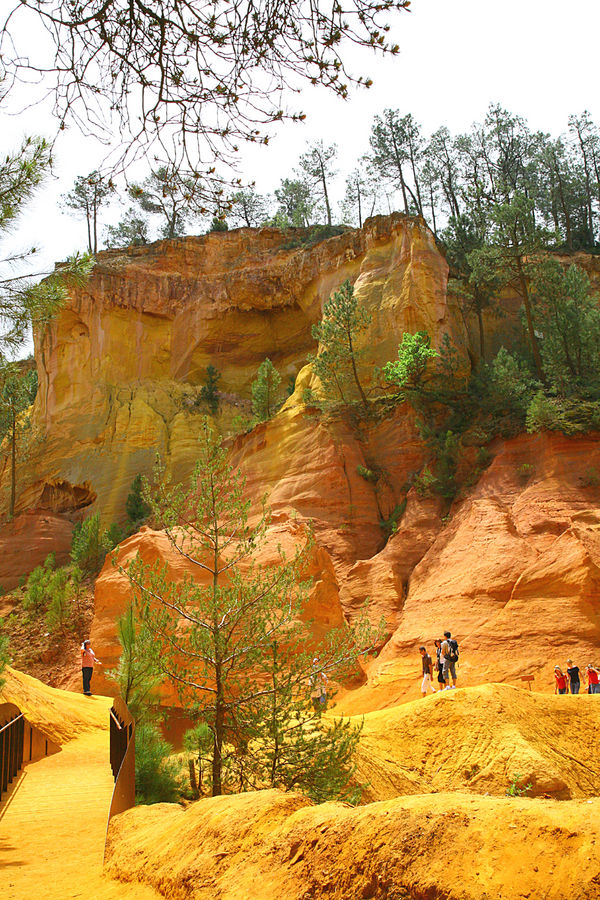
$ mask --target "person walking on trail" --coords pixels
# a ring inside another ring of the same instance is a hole
[[[580,671],[579,667],[575,665],[570,658],[567,662],[567,673],[569,680],[570,694],[579,694],[580,690]]]
[[[458,642],[454,639],[452,639],[451,632],[447,631],[444,634],[444,640],[441,647],[441,654],[443,658],[443,674],[446,685],[446,689],[456,688],[457,684],[456,666],[459,656]],[[452,685],[448,685],[450,675],[452,678]]]
[[[326,710],[327,702],[327,685],[328,681],[327,676],[323,671],[317,671],[319,660],[314,658],[313,663],[314,670],[309,679],[309,684],[311,691],[311,700],[314,710],[320,714]]]
[[[421,692],[423,697],[426,697],[428,689],[435,693],[435,688],[432,681],[433,669],[432,657],[427,652],[426,647],[422,646],[419,649],[422,659],[422,671],[423,675],[421,687]]]
[[[562,672],[561,668],[558,665],[554,667],[555,687],[555,694],[568,694],[567,675]]]
[[[441,639],[435,639],[434,644],[436,651],[436,664],[438,687],[438,691],[443,690],[446,685],[443,670],[443,659],[441,651],[442,643]]]
[[[90,639],[85,639],[81,648],[81,662],[83,685],[83,693],[87,696],[92,696],[91,689],[91,680],[93,672],[94,663],[102,665],[95,655],[92,649]]]
[[[591,664],[587,664],[586,670],[588,685],[588,693],[593,694],[600,693],[600,677],[597,669]]]

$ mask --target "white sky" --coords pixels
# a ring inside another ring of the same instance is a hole
[[[413,113],[427,135],[444,123],[453,133],[468,128],[472,121],[482,119],[490,102],[497,102],[528,120],[532,128],[558,134],[566,130],[568,115],[588,109],[596,121],[600,120],[598,41],[600,30],[600,0],[487,0],[413,0],[411,14],[399,14],[393,35],[400,47],[399,57],[381,60],[365,50],[354,67],[371,76],[375,85],[369,90],[355,90],[346,103],[328,95],[324,89],[307,88],[300,97],[290,97],[290,106],[296,104],[309,116],[305,124],[285,124],[278,129],[276,138],[265,148],[249,147],[244,155],[243,173],[262,192],[272,191],[283,177],[289,176],[306,142],[319,138],[339,146],[338,168],[343,176],[367,148],[372,117],[387,107]],[[41,250],[37,264],[43,268],[86,246],[85,222],[62,214],[59,197],[71,187],[75,175],[85,175],[101,162],[104,151],[89,138],[84,139],[73,128],[61,136],[56,148],[56,176],[43,189],[29,208],[16,237],[20,245],[37,244]],[[0,153],[15,148],[24,133],[52,134],[52,119],[39,108],[16,118],[0,114]],[[343,195],[343,177],[338,178],[337,197]],[[118,220],[121,210],[115,209],[111,221]]]

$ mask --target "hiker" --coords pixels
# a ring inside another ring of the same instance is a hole
[[[574,665],[573,661],[570,658],[567,662],[567,673],[569,680],[570,694],[579,694],[580,690],[580,671],[579,667]]]
[[[423,677],[421,687],[421,692],[423,697],[426,697],[428,688],[434,693],[436,692],[432,682],[433,668],[432,659],[423,645],[418,648],[422,658],[422,669]]]
[[[595,694],[600,693],[600,680],[598,671],[592,664],[588,664],[586,670],[588,685],[588,694]]]
[[[441,649],[441,654],[443,658],[443,674],[446,685],[446,689],[456,688],[457,677],[456,674],[456,665],[459,655],[458,642],[451,637],[451,632],[447,631],[444,634],[445,639],[442,644]],[[447,684],[450,675],[452,678],[452,685]]]
[[[568,694],[567,677],[563,672],[557,664],[554,668],[555,686],[555,694]]]
[[[441,639],[435,639],[434,644],[436,651],[436,664],[437,672],[438,690],[443,690],[446,685],[443,670],[443,659],[441,651],[442,643]]]
[[[92,696],[91,691],[91,681],[94,663],[102,665],[91,648],[91,641],[87,638],[83,643],[81,649],[81,661],[83,685],[83,693],[87,696]]]
[[[315,670],[309,679],[309,685],[311,689],[311,700],[314,710],[319,714],[325,710],[327,705],[327,675],[323,672],[318,672]],[[313,659],[313,666],[318,666],[318,658]]]

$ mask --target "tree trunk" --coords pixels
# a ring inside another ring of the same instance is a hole
[[[529,337],[534,359],[537,375],[542,384],[546,387],[547,381],[543,369],[542,361],[538,343],[534,327],[529,292],[525,275],[523,268],[521,256],[517,253],[515,260],[527,322]]]
[[[368,412],[368,402],[359,379],[356,364],[351,333],[348,333],[349,347],[352,368],[354,379],[358,389],[362,404],[366,413]]]
[[[326,177],[323,163],[321,161],[320,165],[321,173],[321,177],[323,188],[327,217],[327,223],[330,227],[332,224],[332,217],[327,188]]]
[[[360,183],[357,179],[357,196],[358,208],[359,228],[362,228],[362,213],[361,194]]]
[[[10,506],[9,512],[11,520],[13,517],[14,519],[16,498],[16,413],[14,409],[12,411],[12,422],[11,453],[11,483]]]
[[[476,295],[476,310],[478,321],[480,348],[480,362],[485,363],[486,354],[485,353],[485,337],[484,332],[482,310],[481,303],[478,297]]]

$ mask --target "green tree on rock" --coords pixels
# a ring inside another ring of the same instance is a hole
[[[31,435],[32,424],[29,410],[37,392],[37,371],[33,369],[23,372],[22,367],[15,363],[4,363],[0,371],[0,438],[6,442],[10,459],[10,489],[9,512],[10,518],[14,517],[16,500],[17,474],[17,458],[23,459],[26,452],[26,444]]]
[[[201,428],[198,459],[189,487],[165,485],[159,467],[156,488],[147,494],[155,518],[164,528],[174,554],[187,564],[189,574],[175,582],[163,561],[148,566],[139,556],[125,570],[130,580],[139,618],[153,634],[160,673],[177,688],[182,706],[198,723],[205,722],[211,730],[210,767],[213,796],[223,793],[228,773],[237,771],[252,742],[266,741],[265,710],[277,692],[264,671],[264,662],[275,639],[283,644],[305,602],[308,585],[302,577],[308,548],[299,549],[290,560],[278,549],[275,563],[267,567],[256,565],[255,554],[265,542],[269,514],[265,511],[251,527],[249,523],[250,503],[245,497],[243,476],[229,465],[220,441],[207,418]],[[349,628],[344,628],[342,638],[319,653],[324,669],[334,671],[349,655],[354,661],[361,649]],[[296,672],[296,688],[308,703],[308,672]]]
[[[332,402],[350,406],[357,399],[362,406],[364,413],[368,412],[368,403],[358,372],[359,364],[364,351],[360,346],[360,339],[369,327],[372,318],[370,313],[358,305],[352,284],[347,279],[324,306],[322,321],[312,327],[312,335],[319,343],[319,354],[309,356],[309,361],[322,386],[323,400],[326,404]]]
[[[131,488],[126,500],[126,510],[129,521],[133,530],[136,530],[149,516],[151,511],[149,506],[143,498],[143,480],[142,475],[138,473],[131,484]]]
[[[100,208],[104,205],[115,189],[112,179],[102,177],[98,171],[94,171],[86,176],[78,176],[71,191],[63,197],[67,206],[86,218],[88,241],[88,249],[91,254],[96,254],[98,249],[98,216]]]
[[[276,410],[278,404],[277,399],[277,394],[281,380],[281,376],[268,357],[259,366],[257,377],[251,386],[252,400],[252,409],[254,417],[260,422],[269,420]]]
[[[205,404],[213,416],[218,414],[219,407],[219,400],[218,385],[221,375],[214,365],[209,364],[206,369],[206,380],[200,391],[200,401]]]

